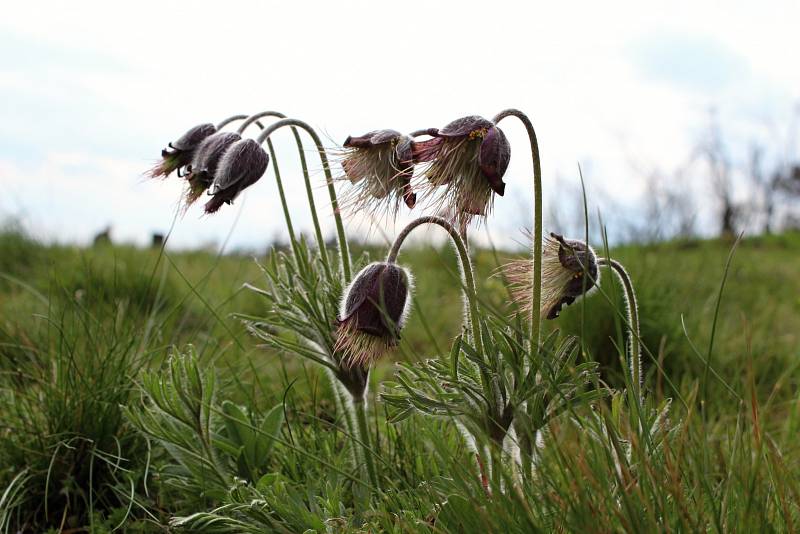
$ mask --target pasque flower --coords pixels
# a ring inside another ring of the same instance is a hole
[[[341,363],[347,367],[355,365],[368,365],[379,358],[396,345],[400,338],[400,332],[405,321],[410,300],[408,296],[411,288],[411,277],[406,271],[393,262],[376,262],[368,265],[358,273],[344,294],[337,325],[335,351],[341,354]]]
[[[548,319],[554,319],[559,316],[562,306],[572,304],[577,298],[588,293],[598,282],[599,273],[596,256],[592,248],[582,241],[565,239],[560,235],[552,233],[544,241],[542,256],[542,282],[541,313]],[[511,286],[512,297],[519,305],[522,310],[530,313],[532,306],[532,274],[533,264],[530,259],[513,261],[506,265],[503,270]]]
[[[411,189],[411,179],[413,175],[412,148],[412,141],[410,137],[390,129],[370,131],[359,137],[349,136],[343,144],[344,151],[340,160],[346,176],[354,187],[350,191],[344,203],[356,210],[364,209],[386,203],[396,212],[401,197],[409,208],[413,208],[416,202],[416,196]]]
[[[185,177],[187,181],[187,190],[185,198],[185,207],[189,206],[193,203],[213,184],[220,161],[229,147],[241,139],[240,134],[233,132],[217,132],[203,140],[195,152],[191,164],[187,166],[187,173]]]
[[[177,170],[180,176],[181,169],[189,164],[192,160],[195,151],[202,142],[205,139],[216,132],[216,127],[212,124],[202,124],[194,127],[189,130],[176,141],[169,143],[167,148],[163,149],[161,154],[162,158],[148,173],[152,178],[165,177]]]
[[[492,122],[480,116],[468,116],[453,121],[440,129],[429,129],[424,132],[433,138],[423,141],[415,141],[412,147],[413,161],[417,163],[427,163],[424,172],[433,188],[444,187],[440,201],[455,217],[468,222],[473,215],[485,216],[491,208],[494,193],[504,195],[505,185],[502,179],[510,160],[510,145],[504,133]]]
[[[230,204],[245,189],[259,180],[266,170],[269,163],[269,156],[254,139],[242,139],[230,145],[225,151],[219,161],[213,183],[209,189],[212,199],[206,203],[205,208],[206,213],[214,213],[225,203]]]

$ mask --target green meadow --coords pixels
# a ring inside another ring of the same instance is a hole
[[[366,480],[353,455],[354,438],[321,367],[286,351],[277,351],[249,332],[245,321],[264,316],[268,302],[254,288],[266,288],[270,256],[163,250],[111,244],[85,248],[39,243],[20,230],[9,227],[0,234],[0,531],[5,532],[500,532],[701,532],[793,532],[800,526],[800,392],[798,382],[800,359],[800,233],[745,238],[741,241],[701,240],[615,247],[609,254],[627,267],[638,295],[646,403],[653,429],[638,427],[626,401],[625,305],[618,281],[603,271],[600,290],[566,308],[559,319],[544,322],[546,332],[579,336],[575,353],[564,373],[588,363],[596,372],[589,388],[600,393],[589,401],[567,406],[548,420],[531,476],[517,477],[509,463],[498,464],[488,481],[452,418],[410,413],[401,420],[382,396],[396,378],[397,361],[416,367],[428,359],[451,359],[451,344],[463,331],[458,259],[451,247],[406,246],[398,261],[414,273],[413,303],[399,346],[371,372],[367,424],[378,485]],[[497,267],[520,253],[472,249],[479,299],[487,313],[510,316],[509,295]],[[352,252],[380,259],[386,250],[371,248]]]

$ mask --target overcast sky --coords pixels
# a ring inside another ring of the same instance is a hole
[[[634,209],[643,189],[643,178],[632,167],[670,169],[684,161],[708,124],[708,110],[714,108],[735,152],[752,139],[781,138],[780,130],[800,99],[797,24],[800,6],[797,1],[697,2],[590,2],[418,1],[162,2],[17,2],[5,8],[0,33],[0,218],[14,216],[42,238],[84,243],[105,225],[112,225],[114,239],[146,243],[151,232],[169,229],[181,190],[180,180],[147,181],[141,175],[158,157],[161,148],[197,122],[216,122],[228,115],[274,109],[305,120],[323,132],[329,146],[372,129],[391,128],[403,131],[439,126],[466,114],[492,115],[506,107],[518,107],[531,115],[539,137],[547,203],[572,195],[578,181],[577,164],[583,165],[593,210]],[[177,222],[170,243],[181,248],[223,241],[233,227],[231,246],[258,246],[281,234],[283,221],[270,173],[242,198],[213,217],[204,217],[199,204]],[[510,120],[502,125],[513,145],[506,197],[498,199],[488,228],[500,244],[521,240],[520,228],[530,216],[530,160],[523,128]],[[310,230],[301,177],[294,170],[289,133],[276,137],[296,225]],[[370,225],[352,220],[353,232],[364,234]],[[332,233],[330,210],[324,209],[323,222]],[[393,235],[398,228],[391,226],[371,233]],[[319,187],[320,205],[327,198]]]

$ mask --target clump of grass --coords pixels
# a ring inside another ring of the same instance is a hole
[[[131,380],[151,357],[146,340],[142,338],[136,322],[130,321],[123,307],[106,308],[104,315],[97,315],[75,303],[39,317],[40,324],[17,338],[7,338],[0,352],[12,351],[16,354],[14,367],[4,367],[0,376],[0,411],[3,415],[0,431],[0,484],[14,498],[9,500],[3,526],[20,531],[34,531],[48,527],[63,528],[86,525],[119,509],[128,510],[134,497],[133,487],[141,477],[142,460],[147,454],[146,443],[122,417],[121,406],[127,403],[133,391]]]

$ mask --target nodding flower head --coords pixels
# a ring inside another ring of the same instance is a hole
[[[212,124],[201,124],[190,129],[176,141],[169,143],[167,148],[163,149],[161,154],[162,158],[155,166],[148,171],[149,176],[155,178],[161,177],[164,178],[173,172],[177,170],[180,176],[181,169],[191,162],[195,151],[202,141],[216,132],[216,127]]]
[[[341,354],[340,361],[344,367],[363,366],[369,365],[397,345],[406,316],[410,300],[408,296],[411,286],[411,277],[406,271],[394,263],[376,262],[368,265],[358,273],[344,294],[337,324],[335,351]]]
[[[492,122],[480,116],[469,116],[455,120],[441,129],[430,129],[424,132],[433,138],[425,141],[414,142],[412,149],[414,163],[427,163],[424,173],[433,187],[445,186],[440,202],[450,209],[457,218],[467,222],[475,215],[485,216],[491,208],[494,192],[503,197],[505,185],[502,179],[510,162],[510,145],[504,133]]]
[[[187,208],[193,203],[213,184],[221,158],[230,146],[242,138],[239,134],[232,132],[217,132],[203,140],[196,150],[191,163],[187,168],[187,173],[185,177],[187,181],[187,189],[185,197],[185,207]]]
[[[225,203],[230,204],[245,189],[259,180],[266,170],[269,162],[269,156],[254,139],[242,139],[231,144],[223,154],[218,164],[214,180],[209,190],[213,198],[205,204],[205,213],[214,213]]]
[[[592,248],[582,241],[565,239],[559,235],[552,233],[545,239],[542,255],[542,275],[541,314],[548,319],[554,319],[558,317],[563,306],[572,304],[577,298],[588,293],[599,281],[599,273],[596,256]],[[528,259],[512,261],[502,269],[510,283],[512,296],[523,311],[530,313],[532,306],[532,278],[533,262]]]
[[[413,208],[416,202],[416,196],[411,189],[411,179],[413,175],[412,142],[410,137],[390,129],[371,131],[359,137],[349,136],[344,143],[341,163],[347,177],[353,186],[344,203],[356,210],[367,209],[371,207],[377,208],[385,202],[395,214],[401,197],[409,208]]]

